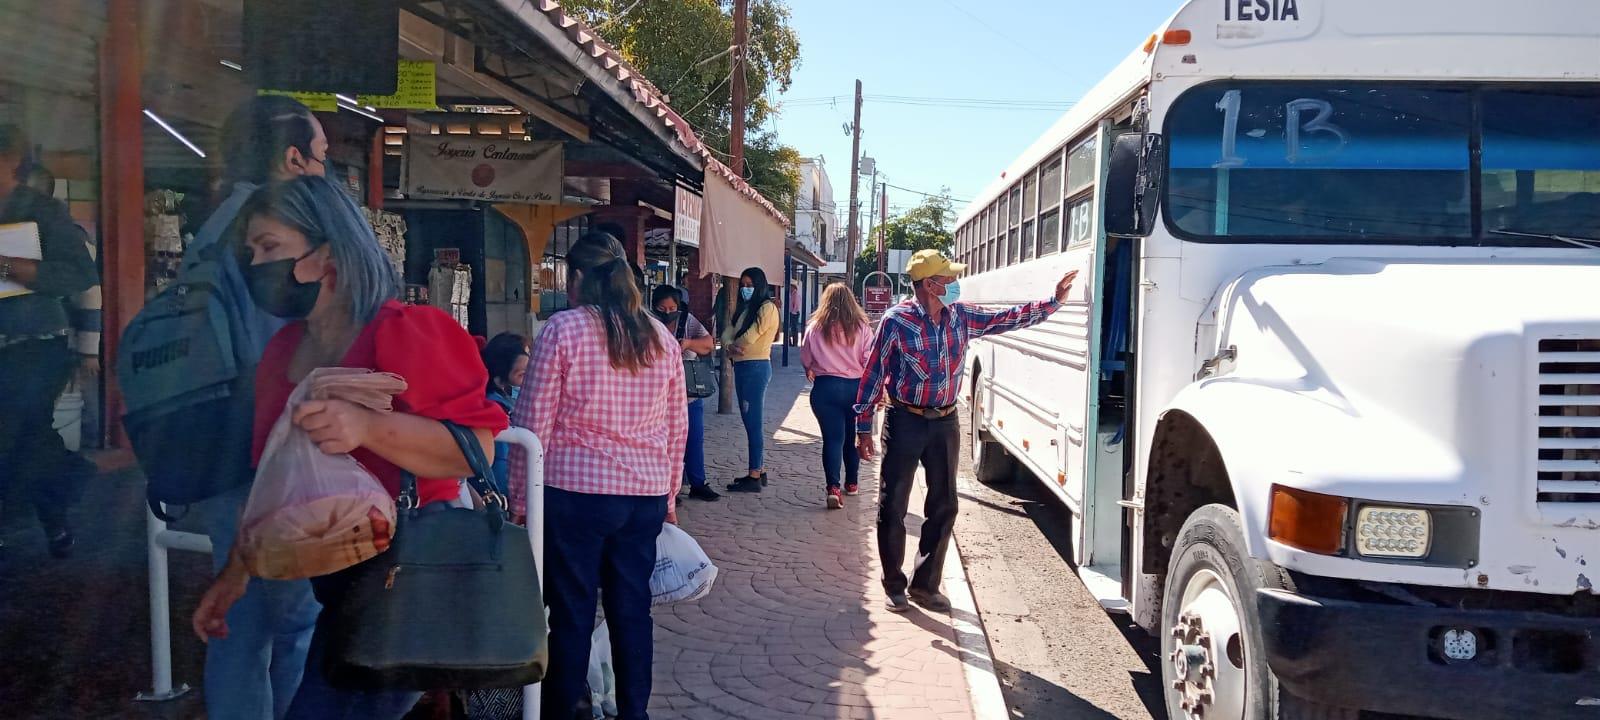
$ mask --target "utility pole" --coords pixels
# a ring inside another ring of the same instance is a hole
[[[862,82],[858,79],[855,83],[854,112],[852,127],[852,162],[850,176],[849,215],[848,227],[849,249],[845,271],[845,276],[853,287],[856,261],[859,250],[859,203],[858,199],[859,185],[862,94]]]
[[[880,213],[879,231],[877,243],[877,269],[881,272],[885,271],[887,244],[886,232],[887,216],[887,181],[881,187]]]
[[[730,167],[735,175],[742,178],[744,174],[746,91],[745,65],[748,40],[748,0],[734,0],[734,51],[732,59],[731,86],[732,119],[729,138]],[[734,411],[732,391],[735,385],[732,362],[728,347],[723,347],[721,372],[721,390],[718,394],[718,414],[729,414]],[[725,282],[723,328],[731,327],[733,315],[738,303],[737,280]]]

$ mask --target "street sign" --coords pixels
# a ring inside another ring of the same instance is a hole
[[[869,286],[864,288],[864,310],[875,319],[881,316],[890,306],[892,289],[888,286]]]

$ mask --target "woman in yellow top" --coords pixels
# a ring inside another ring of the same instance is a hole
[[[780,328],[780,313],[763,269],[752,267],[745,270],[740,277],[740,299],[731,322],[724,331],[722,341],[733,362],[735,384],[742,420],[746,430],[749,450],[749,472],[728,485],[731,492],[760,492],[767,481],[763,456],[765,435],[763,425],[764,396],[772,374],[770,358],[771,347]]]

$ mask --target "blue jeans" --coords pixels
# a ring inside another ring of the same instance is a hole
[[[763,428],[764,396],[772,375],[772,366],[769,359],[741,361],[733,363],[737,396],[739,402],[741,419],[746,430],[749,453],[749,470],[753,472],[764,468],[764,447],[765,435]]]
[[[689,401],[687,407],[689,423],[684,459],[684,481],[693,486],[704,486],[707,481],[705,468],[704,439],[705,428],[703,399],[697,398]]]
[[[853,445],[846,438],[854,439],[856,415],[853,408],[861,380],[834,376],[817,376],[810,394],[810,406],[819,424],[823,438],[823,465],[827,488],[838,488],[841,484],[840,469],[843,465],[843,483],[850,485],[858,484],[860,458]]]
[[[650,580],[656,561],[656,539],[662,529],[667,507],[667,496],[629,496],[582,494],[546,487],[545,598],[549,614],[549,667],[543,682],[541,718],[545,720],[588,720],[591,716],[587,676],[597,604],[602,601],[612,646],[619,720],[648,720],[647,707],[652,687],[653,630]]]
[[[215,720],[278,720],[284,717],[302,679],[312,632],[320,607],[314,597],[309,580],[286,581],[251,578],[244,595],[229,609],[226,619],[230,632],[227,638],[214,638],[207,644],[204,671],[204,693],[208,718]],[[251,486],[247,483],[194,506],[212,541],[214,572],[221,572],[236,537],[238,523]]]
[[[365,692],[337,689],[328,684],[323,672],[323,648],[321,638],[313,640],[305,668],[305,677],[287,715],[288,720],[402,720],[424,695],[420,692],[408,691],[381,691]],[[439,622],[448,622],[449,618],[441,618]]]

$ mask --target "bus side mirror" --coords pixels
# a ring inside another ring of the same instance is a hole
[[[1163,136],[1153,133],[1125,133],[1115,137],[1112,142],[1105,188],[1106,196],[1104,216],[1106,234],[1110,236],[1138,238],[1148,237],[1153,230],[1161,193],[1161,179],[1165,165]]]

